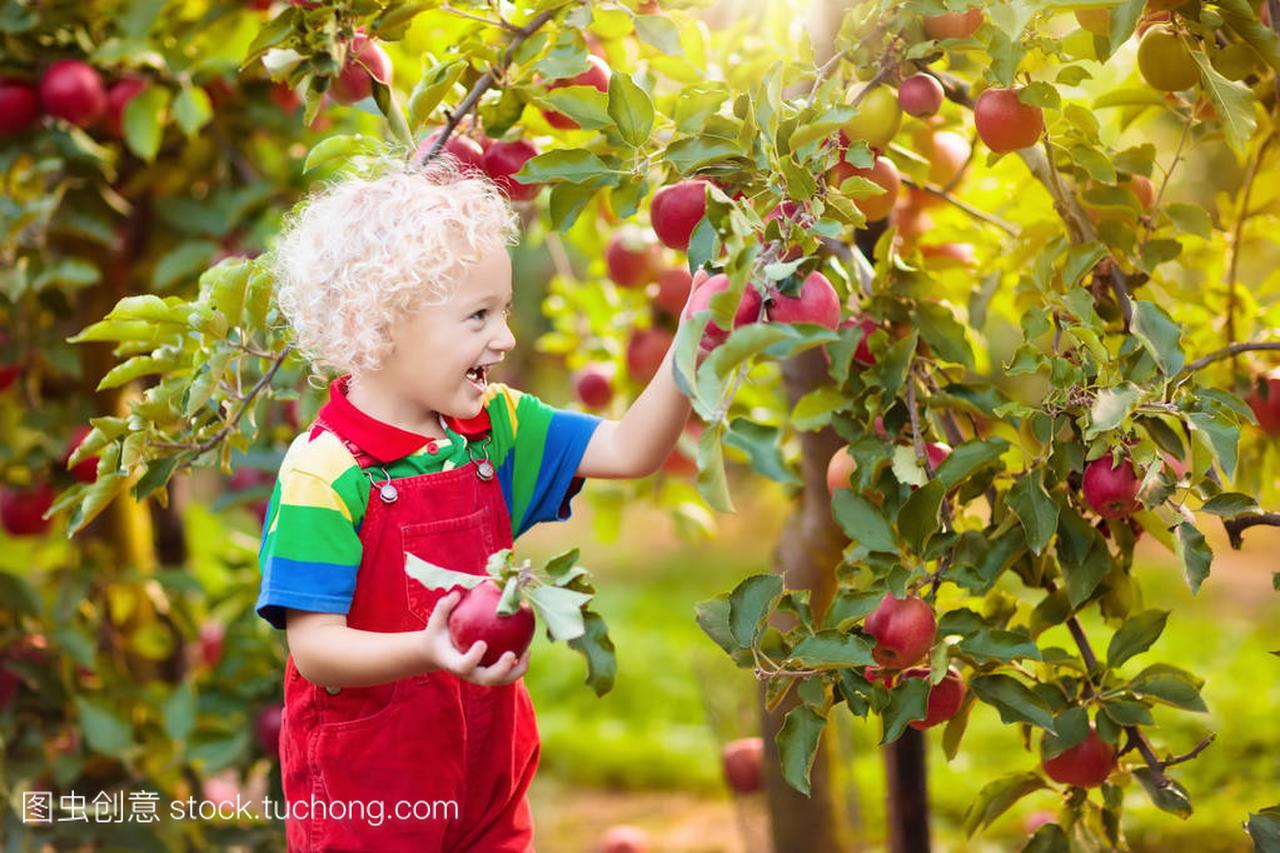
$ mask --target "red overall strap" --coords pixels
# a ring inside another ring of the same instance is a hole
[[[317,417],[313,423],[312,429],[319,428],[329,432],[341,441],[352,455],[360,468],[366,468],[375,465],[378,461],[349,439],[342,435],[335,429],[321,418]]]

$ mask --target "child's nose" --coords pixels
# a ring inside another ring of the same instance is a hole
[[[516,342],[515,337],[511,329],[508,321],[504,320],[501,324],[498,335],[491,345],[493,349],[504,352],[512,350]]]

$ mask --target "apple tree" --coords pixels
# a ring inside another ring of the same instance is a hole
[[[1192,802],[1179,778],[1211,741],[1175,747],[1154,730],[1154,706],[1201,714],[1203,677],[1161,658],[1159,636],[1176,613],[1144,607],[1133,547],[1145,535],[1167,547],[1193,591],[1209,580],[1213,556],[1202,528],[1221,522],[1236,547],[1251,526],[1276,523],[1280,380],[1266,375],[1277,321],[1274,228],[1280,12],[1275,2],[995,2],[927,0],[763,4],[630,2],[431,4],[364,1],[275,5],[241,58],[246,73],[267,72],[305,98],[308,122],[331,100],[372,104],[386,118],[382,139],[410,158],[449,152],[503,185],[557,265],[543,304],[551,325],[538,348],[564,357],[584,404],[617,407],[639,389],[674,344],[676,377],[697,411],[695,479],[664,475],[609,498],[651,494],[694,529],[733,507],[726,467],[783,484],[795,498],[771,573],[752,576],[697,608],[706,635],[760,680],[773,837],[777,850],[848,848],[834,795],[827,725],[836,712],[878,718],[902,786],[895,794],[897,844],[928,846],[918,753],[922,729],[937,728],[949,758],[961,752],[972,714],[991,714],[1019,730],[1028,752],[983,788],[964,825],[979,832],[1025,796],[1059,804],[1059,815],[1027,841],[1033,851],[1124,847],[1126,790],[1136,787],[1171,816],[1190,815]],[[158,379],[123,415],[98,422],[77,457],[100,452],[99,482],[69,488],[54,507],[77,506],[73,534],[114,498],[102,475],[157,499],[176,471],[220,463],[257,440],[271,400],[291,398],[300,364],[277,323],[265,260],[228,259],[203,273],[197,293],[126,297],[77,339],[116,342],[120,373]],[[330,134],[305,154],[308,174],[368,167],[381,144],[367,132]],[[1241,821],[1257,839],[1280,833],[1275,808],[1242,803]],[[1198,184],[1212,162],[1239,174],[1220,186]],[[673,331],[690,287],[692,321]],[[1085,630],[1081,614],[1098,614],[1105,630]]]

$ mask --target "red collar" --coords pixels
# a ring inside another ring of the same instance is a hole
[[[345,375],[331,381],[328,400],[318,413],[318,418],[331,427],[339,436],[353,443],[370,456],[383,463],[390,462],[408,455],[417,450],[429,441],[429,437],[405,430],[379,420],[362,411],[349,401],[347,394],[350,375]],[[469,438],[487,433],[490,429],[488,413],[483,409],[477,417],[464,420],[446,416],[444,420],[449,428]]]

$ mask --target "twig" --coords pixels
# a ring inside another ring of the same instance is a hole
[[[1238,550],[1242,547],[1243,541],[1242,537],[1244,530],[1254,526],[1271,526],[1280,527],[1280,513],[1264,513],[1255,515],[1241,516],[1222,521],[1228,535],[1230,544],[1233,549]]]
[[[244,396],[243,401],[231,420],[210,438],[193,449],[193,459],[214,448],[233,430],[246,412],[259,392],[268,385],[292,350],[293,344],[289,343],[283,349],[272,364],[260,379]]]
[[[557,13],[559,7],[543,11],[523,27],[517,27],[515,33],[503,55],[497,73],[492,66],[477,80],[457,107],[449,116],[444,127],[437,135],[429,150],[417,162],[425,163],[435,157],[443,148],[446,141],[461,121],[477,104],[481,96],[493,86],[499,73],[509,65],[517,49],[531,36]]]
[[[998,228],[1013,237],[1019,236],[1020,230],[1017,226],[995,215],[982,210],[960,199],[950,192],[942,188],[929,184],[920,184],[904,176],[901,180],[904,185],[916,188],[946,201],[974,218]]]
[[[1237,274],[1244,226],[1249,217],[1249,204],[1252,188],[1260,167],[1273,136],[1269,134],[1263,141],[1248,165],[1246,173],[1238,211],[1232,232],[1231,253],[1227,276],[1228,291],[1226,333],[1227,340],[1232,341],[1236,338],[1235,315],[1238,304],[1237,289]],[[1239,380],[1239,364],[1233,353],[1232,358],[1232,368],[1233,380]]]
[[[520,32],[522,28],[499,17],[498,19],[491,19],[469,13],[446,4],[441,6],[441,10],[455,15],[464,18],[504,29],[513,32]]]
[[[806,100],[806,104],[811,106],[816,96],[819,87],[830,74],[832,70],[845,56],[847,51],[842,50],[837,52],[820,67],[818,68],[809,94]]]
[[[1185,365],[1180,372],[1189,374],[1199,370],[1211,363],[1249,351],[1280,351],[1280,342],[1236,342]]]

